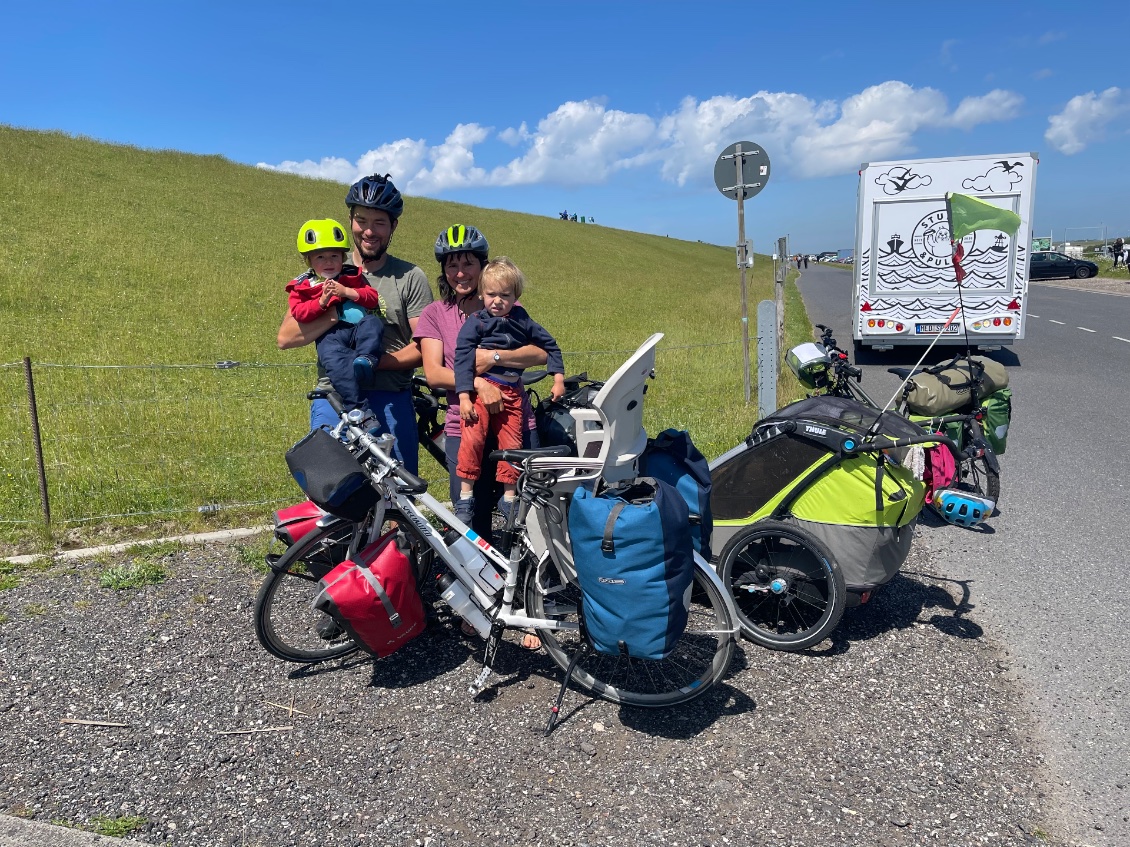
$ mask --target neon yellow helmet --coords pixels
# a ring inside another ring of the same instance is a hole
[[[297,238],[297,249],[300,254],[305,254],[324,249],[340,249],[347,252],[350,248],[349,240],[344,227],[336,221],[331,219],[318,219],[308,221],[302,225]]]

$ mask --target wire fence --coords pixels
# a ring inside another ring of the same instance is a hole
[[[303,398],[316,379],[313,364],[255,364],[228,362],[183,365],[87,366],[15,362],[0,366],[0,543],[44,532],[106,523],[124,527],[156,518],[237,509],[265,512],[301,497],[284,463],[285,450],[308,430],[308,405]],[[735,347],[737,341],[672,347],[658,351],[676,372],[686,372],[711,360],[706,348]],[[589,369],[605,378],[631,350],[569,352],[570,372]],[[37,456],[34,420],[37,418],[43,461]]]

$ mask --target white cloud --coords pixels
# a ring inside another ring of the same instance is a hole
[[[561,183],[602,183],[614,171],[626,165],[628,159],[652,142],[655,136],[655,122],[648,116],[607,109],[597,100],[566,102],[538,123],[536,132],[526,138],[529,148],[525,155],[493,170],[490,175],[490,185],[516,185],[548,182]]]
[[[1107,125],[1130,108],[1129,100],[1118,87],[1110,87],[1098,95],[1093,91],[1073,97],[1060,113],[1049,117],[1049,125],[1044,138],[1059,151],[1067,155],[1079,153],[1089,144],[1102,139]]]
[[[746,139],[766,146],[776,170],[784,169],[804,178],[852,171],[861,163],[914,153],[914,136],[924,128],[972,128],[978,124],[1015,118],[1023,101],[1019,95],[1000,89],[965,98],[952,112],[942,92],[891,80],[868,88],[841,101],[816,101],[798,93],[761,91],[746,97],[719,95],[701,101],[687,96],[672,113],[655,116],[610,109],[601,98],[565,102],[531,128],[526,122],[498,131],[476,124],[458,124],[440,145],[430,146],[422,139],[401,139],[374,148],[353,162],[337,157],[259,166],[349,182],[370,172],[391,173],[401,188],[411,194],[435,195],[454,188],[540,184],[601,184],[623,169],[655,168],[662,179],[680,185],[709,185],[715,159],[725,144]],[[476,161],[476,149],[492,138],[515,149],[513,157],[490,162]]]
[[[949,121],[955,126],[961,128],[970,128],[981,123],[1008,120],[1018,116],[1024,99],[1016,93],[1000,89],[995,89],[987,94],[977,97],[967,97],[961,101]]]

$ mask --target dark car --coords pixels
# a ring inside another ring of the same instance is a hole
[[[1030,264],[1029,279],[1070,278],[1084,279],[1096,276],[1098,272],[1098,266],[1092,262],[1079,259],[1075,259],[1061,253],[1049,251],[1040,251],[1032,254]]]

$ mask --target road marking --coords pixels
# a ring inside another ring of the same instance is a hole
[[[1130,343],[1130,339],[1114,336],[1113,338],[1116,340],[1122,341],[1128,343]]]
[[[1049,322],[1060,325],[1065,325],[1064,322],[1051,319],[1049,319]]]
[[[1083,331],[1094,333],[1096,332],[1095,330],[1084,327],[1078,326],[1077,328]]]
[[[1040,316],[1029,313],[1028,317],[1035,318],[1039,318]]]

